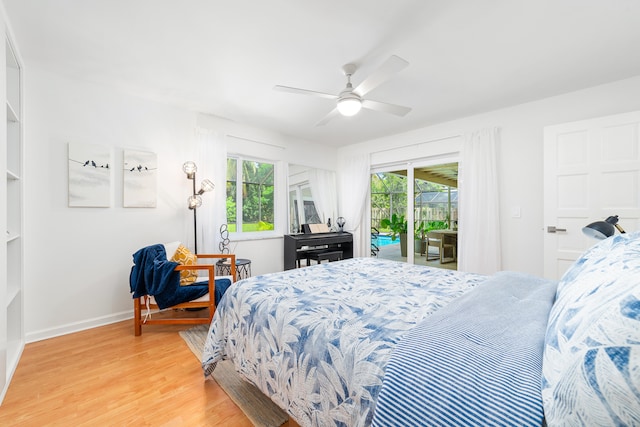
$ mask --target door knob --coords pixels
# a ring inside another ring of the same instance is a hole
[[[556,228],[556,226],[548,226],[547,228],[547,232],[550,233],[562,232],[566,232],[567,230],[563,228]]]

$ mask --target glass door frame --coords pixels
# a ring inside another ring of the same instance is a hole
[[[450,163],[456,163],[460,164],[460,157],[459,153],[437,156],[379,165],[371,165],[370,170],[370,176],[376,173],[386,173],[399,170],[407,170],[407,205],[410,201],[412,205],[406,207],[407,236],[414,236],[415,226],[414,227],[415,198],[415,194],[414,190],[415,186],[415,176],[414,169]],[[407,238],[407,257],[406,262],[410,264],[415,264],[414,242],[413,238]],[[371,224],[371,189],[370,187],[368,198],[367,222]],[[371,237],[369,233],[368,240],[371,246]]]

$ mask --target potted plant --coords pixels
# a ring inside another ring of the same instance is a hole
[[[426,224],[425,231],[426,232],[434,230],[437,230],[448,229],[448,221],[436,220],[434,221],[430,221]]]
[[[406,251],[407,223],[403,215],[392,214],[391,219],[386,218],[381,220],[381,227],[390,229],[391,233],[391,238],[394,242],[398,236],[400,240],[401,252],[401,256],[405,257],[407,256]]]

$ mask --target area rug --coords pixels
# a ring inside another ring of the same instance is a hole
[[[242,379],[236,372],[231,361],[225,360],[218,363],[214,371],[213,376],[216,381],[233,401],[251,421],[257,427],[278,427],[288,422],[288,415],[255,387]],[[199,325],[179,333],[200,363],[208,329],[208,325]]]

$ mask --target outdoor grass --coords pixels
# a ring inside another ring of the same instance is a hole
[[[260,227],[260,223],[243,223],[242,228],[242,232],[250,232],[265,231],[266,229]],[[236,232],[237,228],[236,224],[228,224],[228,231],[231,232]],[[268,229],[273,230],[273,226],[273,225]]]

